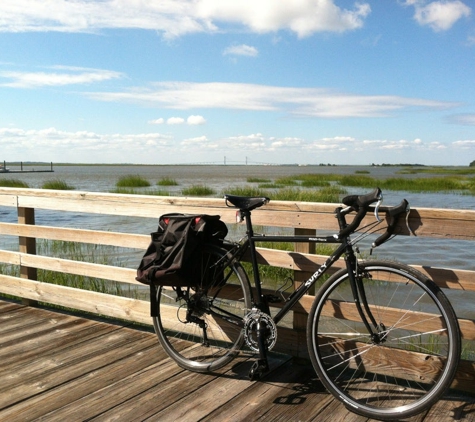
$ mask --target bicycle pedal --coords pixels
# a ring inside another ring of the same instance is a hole
[[[256,361],[255,361],[252,366],[249,372],[249,377],[250,381],[254,381],[260,379],[265,373],[269,371],[269,367],[267,361],[264,359],[260,359]]]

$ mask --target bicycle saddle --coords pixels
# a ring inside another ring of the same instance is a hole
[[[254,209],[262,206],[268,203],[270,199],[266,197],[253,197],[230,195],[226,194],[224,197],[227,206],[233,206],[243,211],[250,211]]]

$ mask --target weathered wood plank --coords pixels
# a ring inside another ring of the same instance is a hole
[[[4,223],[0,222],[0,234],[16,236],[25,236],[43,239],[58,240],[114,246],[130,248],[146,249],[150,240],[150,235],[145,235],[111,232],[103,231],[78,229],[36,225],[31,227],[12,223]]]
[[[179,197],[148,197],[144,195],[129,195],[83,192],[67,192],[32,189],[0,188],[0,195],[7,195],[11,204],[15,203],[10,197],[17,195],[17,205],[23,207],[39,208],[64,211],[81,212],[89,212],[101,214],[122,215],[156,218],[161,214],[179,209],[183,213],[214,213],[222,215],[223,220],[230,223],[234,221],[234,209],[225,207],[223,199],[205,198],[196,199]],[[254,221],[257,225],[300,228],[309,229],[338,230],[332,214],[336,204],[328,204],[285,201],[271,201],[268,205],[253,214]],[[444,237],[450,236],[454,238],[475,240],[475,211],[467,210],[433,209],[419,208],[411,210],[409,221],[411,229],[419,236]],[[399,234],[409,234],[404,222],[399,222]]]
[[[31,329],[31,318],[34,314],[39,322],[38,343],[45,344],[45,338],[51,345],[49,349],[40,349],[17,367],[22,375],[12,379],[13,371],[7,366],[8,376],[0,358],[0,419],[32,421],[121,420],[131,421],[154,420],[219,420],[245,421],[252,420],[292,422],[297,421],[364,421],[368,420],[353,414],[324,390],[309,363],[277,358],[280,364],[271,358],[272,371],[260,382],[249,382],[246,377],[250,362],[233,362],[219,373],[206,375],[183,371],[165,355],[153,333],[96,321],[85,321],[91,330],[85,339],[84,322],[74,324],[66,336],[61,331],[55,339],[54,330],[41,330],[41,325],[50,325],[52,320],[68,321],[71,316],[36,308],[23,313],[24,306],[0,302],[0,316],[10,313],[25,316],[24,329]],[[462,396],[450,393],[427,413],[410,420],[443,422],[455,419],[474,420],[475,396]],[[20,360],[24,347],[20,345],[16,355]]]
[[[0,293],[58,305],[95,314],[104,315],[123,320],[138,322],[149,325],[151,324],[150,311],[150,303],[135,299],[110,295],[63,286],[56,285],[29,280],[24,280],[20,278],[0,274]]]
[[[172,361],[164,358],[162,353],[158,350],[156,354],[151,355],[150,351],[145,351],[138,356],[134,355],[121,361],[120,365],[132,367],[124,372],[121,371],[121,366],[111,368],[107,366],[99,370],[95,375],[95,389],[80,392],[81,396],[77,393],[74,402],[69,395],[63,405],[39,417],[37,421],[60,422],[74,420],[77,415],[78,408],[81,409],[81,418],[88,421],[96,417],[100,420],[106,420],[106,414],[110,412],[125,418],[126,414],[131,414],[131,422],[137,415],[137,410],[143,411],[141,404],[136,404],[138,395],[147,393],[154,396],[148,398],[145,404],[160,402],[165,402],[162,391],[160,391],[160,383],[170,382],[174,377],[180,376],[182,381],[186,380],[183,370]],[[109,376],[105,378],[110,369],[117,372],[112,380]],[[125,415],[120,412],[119,407],[123,409]],[[144,368],[140,369],[141,364]],[[90,380],[85,379],[86,383]]]
[[[120,267],[85,262],[65,259],[34,255],[25,254],[21,254],[20,259],[21,265],[71,274],[111,280],[144,286],[143,284],[135,280],[136,270]]]

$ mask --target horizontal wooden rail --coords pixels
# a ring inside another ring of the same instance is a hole
[[[143,286],[135,280],[135,269],[37,254],[35,240],[60,241],[109,246],[142,252],[148,245],[150,237],[147,233],[125,233],[120,231],[120,226],[113,231],[91,229],[87,227],[65,227],[60,224],[45,225],[35,223],[35,211],[48,210],[60,215],[69,213],[90,215],[90,220],[115,216],[123,216],[136,221],[145,218],[157,219],[162,214],[172,212],[218,214],[227,224],[235,223],[235,209],[226,207],[222,199],[202,198],[164,197],[69,191],[57,191],[33,189],[0,188],[0,207],[16,211],[17,221],[0,221],[0,236],[19,237],[18,250],[0,249],[0,263],[20,267],[19,277],[0,273],[0,293],[32,301],[43,302],[117,318],[150,324],[150,305],[147,301],[89,291],[42,282],[36,279],[37,269],[101,279],[138,286]],[[296,233],[335,232],[336,224],[333,212],[337,205],[329,204],[284,201],[271,201],[267,206],[253,213],[253,221],[256,225],[294,230]],[[417,236],[444,239],[475,240],[475,211],[419,208],[411,210],[409,222],[411,229]],[[325,257],[315,254],[303,244],[298,244],[298,248],[292,252],[259,247],[258,256],[260,264],[285,268],[295,271],[297,281],[324,262]],[[307,356],[305,330],[306,318],[314,298],[306,294],[294,310],[293,325],[279,327],[279,340],[277,350],[299,356]],[[442,288],[475,291],[475,271],[444,268],[442,262],[437,267],[413,266],[430,277]],[[475,392],[475,364],[470,361],[463,361],[455,385],[465,390]],[[475,344],[475,320],[459,318],[463,338]],[[402,235],[409,235],[405,223],[401,221],[397,232]],[[336,263],[335,268],[343,267],[343,263]],[[369,216],[367,222],[374,221],[374,216]]]

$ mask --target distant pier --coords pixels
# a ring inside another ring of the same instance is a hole
[[[20,161],[19,165],[20,169],[12,169],[8,167],[7,168],[7,164],[4,160],[3,165],[0,165],[0,173],[6,173],[10,174],[19,173],[37,173],[54,172],[53,165],[52,161],[49,166],[49,169],[42,169],[38,170],[34,168],[24,168],[24,163]],[[32,167],[34,164],[39,165],[42,167],[46,165],[45,164],[33,163],[27,167]],[[18,168],[18,163],[17,166]]]

